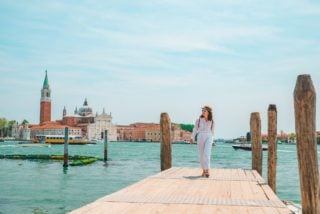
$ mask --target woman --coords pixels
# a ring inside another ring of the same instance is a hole
[[[202,113],[200,117],[196,121],[193,131],[191,140],[197,142],[199,151],[199,156],[201,168],[203,169],[202,176],[209,177],[210,162],[211,150],[213,141],[214,125],[215,125],[213,119],[212,108],[209,106],[204,106],[202,109]]]

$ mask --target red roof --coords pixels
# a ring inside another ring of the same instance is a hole
[[[71,129],[81,129],[77,127],[66,126],[68,125],[54,124],[45,124],[43,125],[34,126],[30,129],[63,129],[67,127]]]

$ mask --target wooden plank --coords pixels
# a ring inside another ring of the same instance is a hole
[[[218,206],[210,205],[206,206],[198,205],[186,205],[180,204],[176,205],[168,204],[146,204],[142,203],[138,204],[126,203],[99,202],[98,202],[95,202],[90,209],[80,209],[72,211],[71,213],[81,214],[94,213],[147,213],[179,213],[183,211],[183,213],[226,213],[228,214],[233,213],[237,214],[246,213],[253,213],[251,214],[260,213],[264,213],[268,214],[279,213],[287,214],[292,213],[286,208],[278,208],[278,209],[270,207],[255,207],[235,206],[231,207],[227,206]]]
[[[255,171],[238,169],[211,169],[212,178],[203,178],[199,176],[201,169],[195,168],[171,168],[155,175],[149,177],[117,192],[106,196],[70,213],[105,213],[106,210],[110,213],[183,213],[234,213],[238,214],[243,213],[291,213],[278,197],[272,191],[269,187],[261,182],[264,182],[260,175]]]

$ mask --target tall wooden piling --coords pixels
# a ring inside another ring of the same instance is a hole
[[[268,173],[268,184],[275,193],[276,193],[276,176],[277,156],[277,110],[276,105],[270,104],[268,110],[268,170],[267,175]]]
[[[161,159],[161,171],[171,168],[172,164],[172,160],[171,153],[172,153],[171,148],[171,122],[168,113],[161,113],[160,123],[161,141],[161,151],[160,155]]]
[[[261,123],[260,116],[259,112],[253,112],[252,114],[251,112],[250,123],[251,140],[252,144],[252,169],[257,170],[257,171],[261,176],[262,174],[262,151],[261,132]]]
[[[300,180],[300,184],[302,208],[302,213],[307,214],[311,214],[320,213],[319,173],[318,164],[316,134],[316,93],[310,75],[299,75],[296,84],[294,91],[295,126],[297,138],[297,149]]]
[[[104,135],[104,160],[106,163],[108,156],[108,130],[105,130]]]
[[[65,127],[65,131],[64,142],[64,160],[63,167],[68,167],[68,152],[69,136],[69,128],[67,127]]]

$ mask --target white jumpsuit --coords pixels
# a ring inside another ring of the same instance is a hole
[[[214,122],[212,121],[207,121],[203,118],[200,118],[196,120],[192,135],[193,142],[194,140],[195,142],[195,137],[197,133],[197,142],[199,153],[199,155],[200,165],[202,169],[210,169],[210,164],[211,150],[213,141],[214,127]]]

